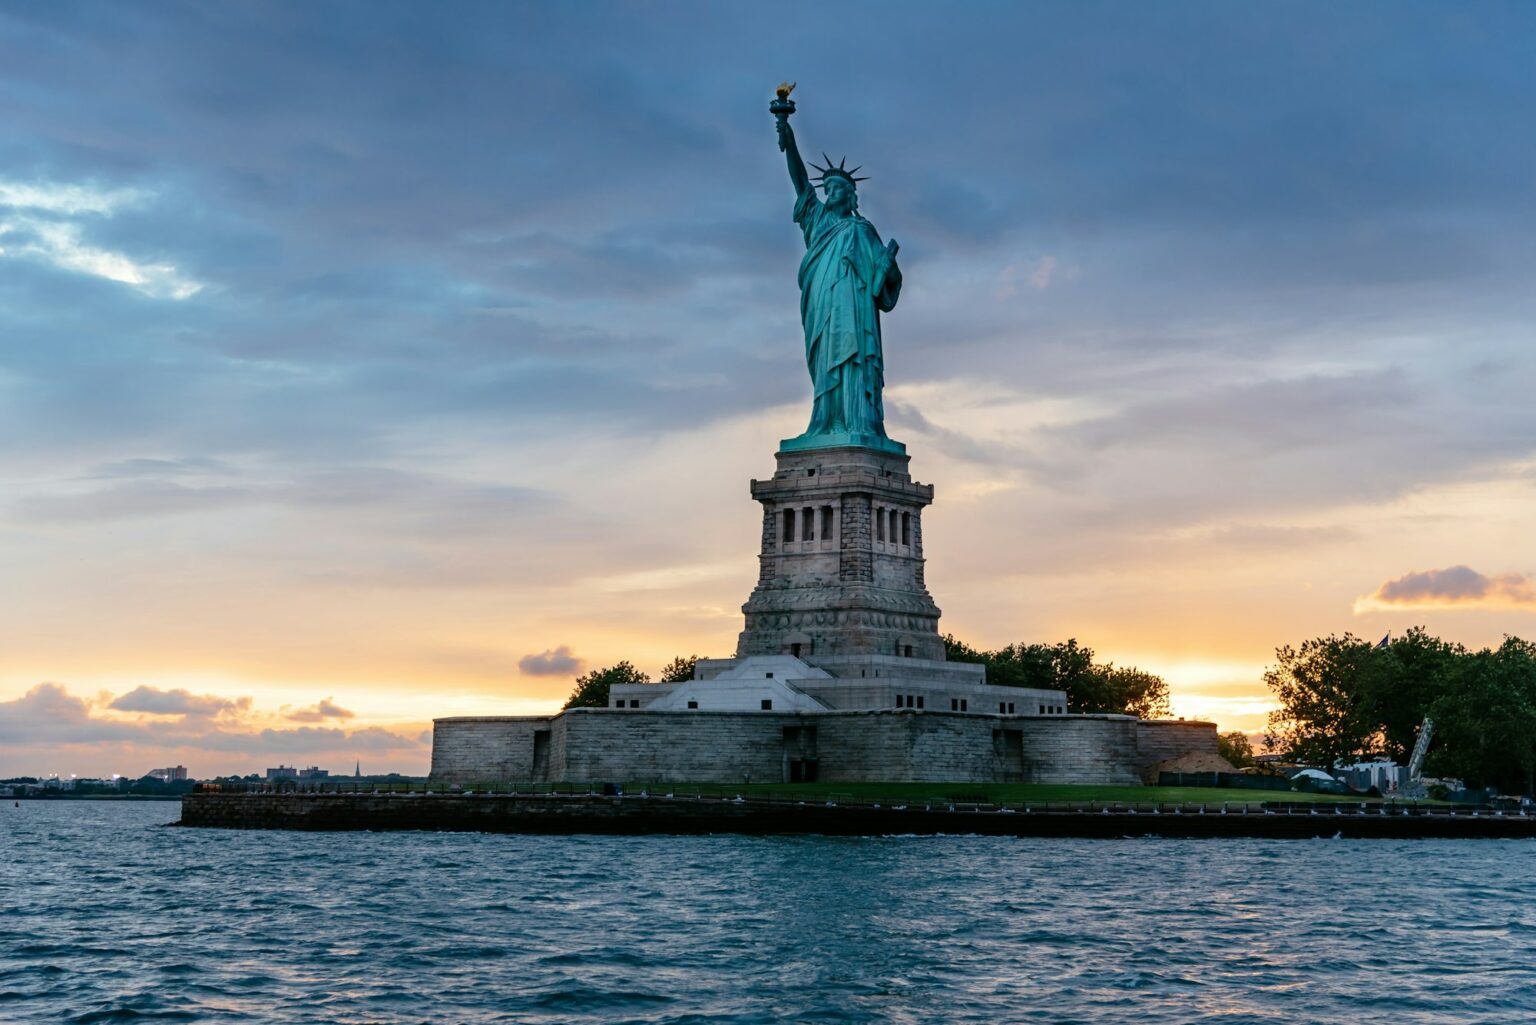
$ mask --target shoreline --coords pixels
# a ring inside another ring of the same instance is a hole
[[[1139,837],[1366,838],[1536,838],[1536,816],[1513,813],[1362,804],[1170,805],[1065,808],[964,805],[941,802],[894,804],[632,795],[591,795],[252,793],[193,793],[183,798],[181,820],[173,825],[186,827],[308,831],[461,831],[564,835],[694,835],[705,834],[865,836],[978,834],[995,836],[1113,838]]]
[[[163,802],[180,801],[185,795],[174,794],[166,795],[118,794],[52,795],[30,795],[16,794],[0,796],[0,803],[7,800],[16,801],[50,802],[61,801],[150,801]]]

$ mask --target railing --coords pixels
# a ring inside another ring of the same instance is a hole
[[[1401,801],[1219,802],[1020,801],[1000,802],[972,798],[980,795],[884,797],[834,792],[815,793],[788,792],[660,784],[554,783],[549,782],[450,784],[423,782],[397,783],[371,783],[364,781],[314,781],[277,781],[197,784],[194,793],[346,795],[421,795],[558,797],[612,796],[628,800],[693,801],[763,805],[844,807],[909,811],[1030,814],[1183,815],[1359,817],[1427,816],[1528,818],[1536,814],[1528,809],[1455,806]]]
[[[318,781],[282,779],[265,781],[206,782],[196,784],[192,791],[196,793],[256,794],[345,794],[349,795],[394,794],[434,794],[476,792],[481,793],[585,795],[602,792],[604,784],[572,783],[481,783],[464,785],[423,782],[373,782],[349,779]]]

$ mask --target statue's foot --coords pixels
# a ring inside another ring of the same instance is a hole
[[[797,437],[781,440],[780,452],[799,451],[829,448],[856,447],[898,454],[906,454],[905,445],[882,435],[870,432],[848,431],[808,431]]]

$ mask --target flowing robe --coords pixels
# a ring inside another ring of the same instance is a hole
[[[883,424],[883,360],[879,312],[893,310],[899,296],[901,277],[894,260],[890,260],[883,285],[875,295],[876,277],[886,262],[884,245],[871,223],[856,213],[841,217],[827,210],[810,185],[798,196],[793,219],[802,227],[807,251],[800,266],[801,311],[808,369],[813,383],[814,397],[810,422],[804,437],[840,434],[886,436]]]

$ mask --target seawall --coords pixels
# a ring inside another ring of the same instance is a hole
[[[641,779],[669,782],[786,782],[803,778],[829,782],[992,782],[1134,784],[1145,780],[1158,762],[1187,753],[1217,753],[1217,728],[1207,722],[1145,721],[1122,715],[988,715],[902,709],[847,710],[816,713],[665,711],[580,708],[553,716],[441,718],[434,723],[431,777],[435,782],[464,784],[517,781],[559,782],[601,779]],[[807,767],[814,765],[815,776],[796,775]]]
[[[585,795],[428,794],[196,793],[184,797],[180,825],[240,829],[469,831],[542,834],[804,834],[845,835],[958,834],[1109,838],[1148,836],[1170,837],[1353,838],[1536,838],[1536,817],[1514,814],[1346,804],[1262,807],[1169,806],[1111,809],[957,806],[940,802],[893,805],[814,802]]]

